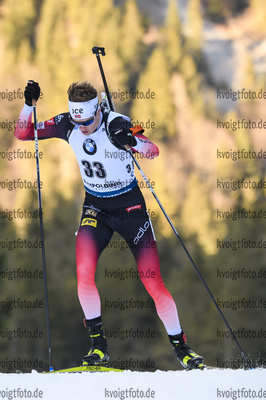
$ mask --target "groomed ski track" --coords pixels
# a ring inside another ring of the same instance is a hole
[[[122,400],[129,399],[140,399],[173,400],[184,399],[188,400],[243,399],[261,399],[266,398],[266,369],[241,370],[219,369],[204,369],[206,370],[180,371],[132,372],[128,371],[120,372],[93,372],[44,374],[34,371],[24,374],[0,373],[0,399],[6,399],[11,400],[17,398],[23,399],[25,398],[51,400],[69,400],[85,398],[91,399],[104,400],[109,398]]]

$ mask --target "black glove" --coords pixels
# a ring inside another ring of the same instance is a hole
[[[127,129],[121,129],[115,132],[111,135],[115,143],[117,143],[121,146],[129,145],[130,147],[134,147],[137,143],[137,141],[133,134],[131,130],[126,128]]]
[[[29,80],[27,83],[27,85],[24,92],[25,102],[28,106],[32,106],[32,101],[33,99],[37,101],[39,99],[40,93],[40,87],[38,83],[33,81],[34,80]]]

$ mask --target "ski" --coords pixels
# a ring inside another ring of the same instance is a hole
[[[120,369],[104,366],[96,365],[92,365],[90,366],[83,366],[73,367],[57,370],[44,371],[40,372],[45,374],[48,373],[72,373],[91,372],[123,372],[125,371]],[[24,373],[23,371],[19,370],[17,370],[16,373]]]
[[[88,366],[82,366],[69,368],[58,370],[46,372],[49,373],[64,373],[71,372],[69,373],[82,372],[123,372],[123,370],[115,368],[105,366],[95,365],[92,365]]]

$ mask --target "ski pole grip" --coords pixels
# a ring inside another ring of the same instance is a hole
[[[34,99],[32,99],[32,106],[36,106],[37,101]]]
[[[93,54],[102,54],[100,55],[105,56],[105,48],[103,47],[94,46],[92,49]]]

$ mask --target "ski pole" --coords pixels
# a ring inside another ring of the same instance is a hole
[[[33,108],[34,132],[35,145],[36,159],[37,180],[38,192],[38,199],[39,211],[40,231],[42,246],[42,264],[43,268],[44,288],[45,302],[46,318],[47,330],[48,342],[49,364],[49,371],[53,371],[52,362],[51,338],[50,331],[49,307],[48,302],[47,274],[46,269],[45,247],[44,246],[44,233],[43,222],[42,203],[41,193],[40,178],[40,166],[39,159],[38,136],[37,125],[36,106],[36,102],[33,98],[32,102]]]
[[[100,71],[104,86],[106,95],[108,100],[109,106],[112,112],[113,110],[114,112],[114,107],[112,102],[110,94],[105,77],[100,57],[100,53],[103,56],[105,56],[105,51],[104,47],[102,47],[94,46],[92,50],[93,54],[96,54],[96,56]]]
[[[203,277],[190,254],[185,245],[179,234],[172,223],[169,217],[161,203],[155,192],[151,186],[149,181],[143,171],[135,157],[134,157],[132,149],[126,150],[131,156],[134,162],[141,174],[148,187],[151,191],[154,197],[171,227],[174,233],[178,239],[183,249],[188,257],[198,276],[203,284],[215,306],[220,315],[228,329],[232,338],[236,343],[242,355],[250,369],[252,369],[252,367],[240,344],[232,330],[228,322],[216,301],[210,290]],[[114,111],[114,109],[105,77],[103,69],[100,58],[100,53],[103,57],[105,55],[105,51],[103,47],[99,47],[95,46],[92,50],[96,55],[99,66],[107,97],[111,111]]]

